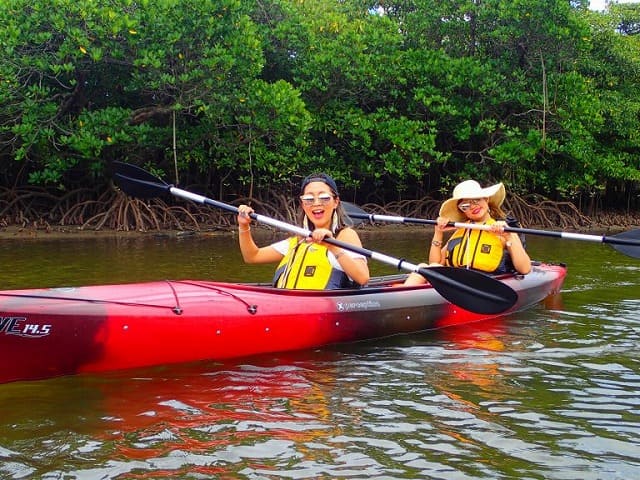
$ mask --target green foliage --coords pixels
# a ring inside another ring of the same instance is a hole
[[[147,0],[4,0],[0,17],[0,176],[13,183],[31,182],[66,189],[90,182],[106,184],[109,162],[120,158],[161,171],[172,172],[174,155],[184,182],[206,184],[223,194],[246,194],[248,188],[285,190],[310,170],[326,170],[355,191],[376,193],[385,201],[424,194],[435,189],[446,191],[463,178],[473,177],[484,183],[502,180],[516,193],[534,192],[561,199],[618,198],[619,184],[625,184],[627,199],[636,198],[640,181],[640,45],[638,5],[614,5],[604,13],[589,12],[585,1],[545,0],[404,0],[379,2],[359,0],[279,0],[255,1]]]
[[[228,130],[217,144],[214,157],[227,160],[226,164],[219,161],[215,168],[224,167],[235,175],[245,185],[254,180],[257,187],[264,188],[279,184],[287,183],[305,161],[304,153],[308,144],[307,133],[311,123],[311,117],[299,95],[287,82],[281,81],[270,83],[258,79],[252,82],[246,97],[238,98],[235,115],[238,124],[232,129]]]

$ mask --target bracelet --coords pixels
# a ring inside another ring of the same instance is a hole
[[[245,229],[243,229],[239,228],[238,232],[241,233],[245,233],[250,231],[252,229],[249,226]]]
[[[442,241],[433,240],[431,243],[431,245],[437,247],[441,247],[442,245]]]

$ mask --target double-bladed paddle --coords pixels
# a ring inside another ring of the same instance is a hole
[[[496,314],[504,312],[514,306],[518,298],[517,293],[507,285],[487,275],[472,270],[446,267],[435,267],[423,268],[406,261],[340,241],[333,238],[325,238],[325,242],[407,271],[416,272],[425,277],[439,294],[450,302],[472,312],[483,314]],[[122,162],[114,162],[116,182],[123,191],[129,195],[140,198],[150,198],[165,193],[239,214],[237,207],[196,194],[178,188],[165,182],[140,167]],[[262,215],[251,212],[250,217],[256,221],[304,237],[311,236],[311,231]]]
[[[626,231],[612,236],[603,236],[575,233],[524,228],[505,226],[504,231],[516,233],[527,234],[567,239],[589,241],[610,244],[613,248],[622,253],[631,257],[640,258],[640,229]],[[436,225],[438,221],[428,219],[372,214],[368,213],[352,203],[346,202],[342,202],[343,207],[348,216],[353,219],[366,220],[372,222],[395,223],[405,223],[429,225]],[[459,222],[448,222],[449,227],[483,230],[490,230],[491,226],[487,225]]]

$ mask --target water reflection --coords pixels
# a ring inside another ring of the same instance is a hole
[[[73,475],[115,479],[115,474],[153,472],[154,476],[172,473],[177,475],[185,466],[218,464],[213,470],[198,469],[200,473],[219,473],[222,466],[261,456],[274,460],[274,450],[285,448],[275,456],[279,457],[298,443],[302,448],[308,442],[319,442],[336,432],[330,421],[329,399],[338,364],[334,362],[337,354],[328,351],[257,359],[251,363],[217,365],[199,364],[160,369],[92,376],[79,376],[42,382],[7,384],[3,395],[3,417],[0,431],[8,432],[11,425],[19,425],[9,436],[17,446],[28,441],[30,451],[49,451],[46,457],[33,456],[30,460],[17,451],[7,452],[0,457],[15,464],[22,463],[22,470],[30,469],[35,476],[46,471],[63,475],[71,457],[76,465]],[[5,409],[17,398],[30,393],[36,393],[32,405]],[[5,435],[0,435],[0,444],[9,443]],[[297,450],[294,456],[299,459],[305,457]],[[208,452],[200,462],[196,458]],[[305,455],[313,453],[312,447]]]

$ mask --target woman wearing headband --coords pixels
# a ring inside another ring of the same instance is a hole
[[[336,183],[328,174],[318,173],[306,177],[302,182],[300,191],[301,221],[302,226],[311,232],[310,237],[302,238],[296,236],[262,247],[257,246],[252,237],[250,227],[252,208],[244,204],[238,208],[239,244],[244,261],[248,263],[279,263],[274,276],[274,285],[281,288],[306,289],[327,289],[344,288],[365,285],[369,280],[369,272],[366,257],[324,242],[324,238],[333,238],[358,247],[362,246],[358,233],[348,226],[341,204]]]
[[[452,197],[442,204],[429,251],[429,264],[443,265],[457,267],[471,268],[493,274],[505,273],[515,271],[521,274],[527,274],[531,269],[531,261],[520,238],[517,234],[504,231],[506,215],[501,208],[505,198],[505,189],[502,182],[484,189],[475,180],[468,180],[456,185]],[[491,231],[451,227],[447,226],[450,222],[464,222],[491,225]],[[425,283],[424,277],[416,273],[411,273],[404,283],[410,285]],[[445,232],[455,230],[446,243],[443,237]]]

